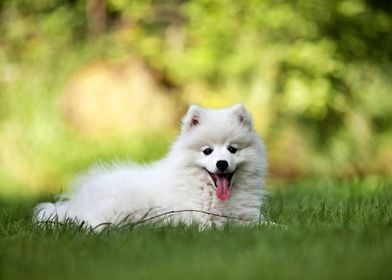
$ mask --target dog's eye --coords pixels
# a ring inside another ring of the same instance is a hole
[[[233,154],[237,152],[237,148],[234,147],[230,145],[231,146],[227,146],[229,147],[227,148],[229,152],[233,153]]]
[[[203,150],[203,153],[206,155],[210,155],[213,151],[211,148],[207,148]]]

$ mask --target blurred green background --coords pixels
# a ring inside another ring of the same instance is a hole
[[[0,196],[26,196],[49,192],[56,193],[66,188],[73,175],[95,162],[132,159],[141,163],[162,157],[177,134],[179,120],[189,104],[217,107],[243,102],[253,114],[257,130],[265,139],[270,163],[269,176],[271,182],[318,177],[389,177],[392,173],[392,46],[392,5],[390,1],[333,0],[297,1],[250,0],[192,1],[58,0],[1,0],[0,5]]]

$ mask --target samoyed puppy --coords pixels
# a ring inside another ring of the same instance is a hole
[[[264,222],[261,212],[264,192],[263,188],[266,159],[263,143],[255,131],[250,114],[243,105],[239,104],[229,108],[219,109],[206,109],[192,104],[183,119],[180,135],[166,156],[159,161],[148,165],[139,165],[131,163],[95,167],[75,179],[70,194],[63,195],[56,203],[41,203],[35,207],[33,217],[36,222],[60,222],[70,221],[97,231],[109,225],[119,226],[120,225],[159,220],[173,225],[180,224],[190,225],[195,223],[203,229],[210,227],[223,227],[228,221],[237,224],[250,224]]]

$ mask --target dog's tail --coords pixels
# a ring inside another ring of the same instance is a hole
[[[68,206],[68,202],[66,201],[59,201],[55,203],[41,203],[36,206],[33,211],[33,221],[36,223],[49,222],[47,221],[56,222],[62,222],[66,220]]]

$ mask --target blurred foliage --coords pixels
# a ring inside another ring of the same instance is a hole
[[[130,136],[90,140],[82,137],[68,125],[59,108],[60,95],[70,76],[76,69],[97,58],[122,59],[132,54],[136,54],[164,73],[180,90],[184,103],[199,103],[210,106],[220,106],[241,102],[246,104],[254,115],[257,128],[265,137],[269,149],[272,175],[290,177],[320,174],[354,176],[372,174],[390,175],[392,170],[392,150],[391,146],[392,106],[391,98],[392,86],[392,5],[389,1],[339,0],[292,1],[254,0],[177,1],[77,0],[3,0],[0,4],[0,183],[0,194],[6,192],[2,185],[21,185],[23,189],[53,189],[65,184],[73,173],[97,159],[108,159],[120,154],[142,160],[155,158],[162,155],[173,134],[172,130],[156,131],[138,140]],[[87,9],[99,2],[104,3],[105,29],[100,35],[92,34],[95,9]],[[146,149],[146,144],[153,146],[157,144],[157,133],[164,139],[156,149]]]

